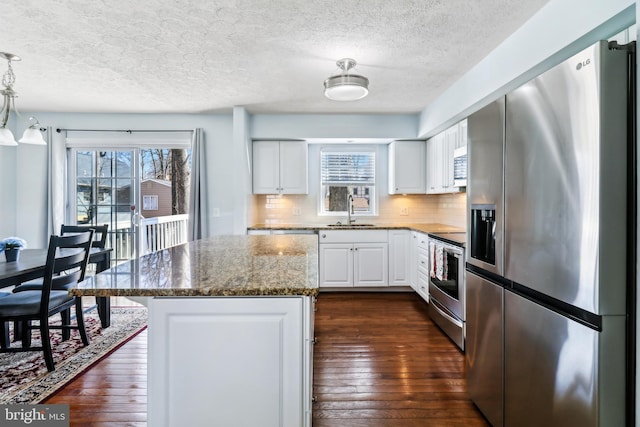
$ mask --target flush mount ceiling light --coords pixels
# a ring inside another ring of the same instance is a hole
[[[324,83],[325,89],[324,93],[327,98],[337,101],[351,101],[363,98],[368,94],[368,90],[369,80],[363,76],[355,74],[350,74],[348,71],[356,66],[356,60],[349,58],[337,60],[336,65],[342,70],[341,74],[334,75],[326,79]]]
[[[0,112],[0,145],[10,146],[14,146],[18,145],[12,132],[6,127],[12,107],[16,115],[20,116],[15,106],[15,99],[17,95],[13,88],[15,81],[15,75],[12,68],[12,61],[20,61],[21,58],[10,53],[0,52],[0,58],[6,59],[8,63],[8,68],[2,78],[2,85],[5,87],[0,92],[3,97],[3,106]],[[40,145],[46,145],[41,133],[40,123],[33,117],[29,117],[29,126],[25,131],[22,138],[20,139],[20,143]]]

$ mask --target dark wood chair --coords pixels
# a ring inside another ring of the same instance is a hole
[[[93,230],[94,232],[93,236],[92,247],[103,248],[105,247],[108,233],[108,224],[92,226],[94,225],[66,225],[62,224],[60,234],[62,236],[75,235]],[[36,279],[16,286],[13,290],[14,293],[42,289],[42,279]],[[69,321],[71,314],[69,309],[61,314],[67,322]],[[20,334],[21,328],[17,322],[14,327],[15,334]],[[63,340],[67,340],[69,337],[69,331],[63,331]],[[52,290],[62,290],[55,287]],[[90,308],[96,307],[101,311],[99,307],[96,305]],[[84,278],[84,273],[83,276],[80,280],[81,282]],[[68,290],[68,287],[64,290]]]
[[[106,241],[108,234],[108,224],[98,225],[64,225],[64,223],[61,227],[60,235],[63,236],[71,234],[75,234],[82,233],[94,229],[94,240],[92,246],[99,248],[104,248],[106,245]]]
[[[89,345],[89,339],[85,329],[81,297],[71,297],[66,289],[82,280],[86,271],[93,235],[93,230],[84,233],[66,237],[52,235],[50,238],[42,286],[40,290],[28,290],[11,294],[0,299],[0,324],[4,325],[4,330],[0,337],[0,352],[43,351],[47,369],[51,371],[55,370],[53,358],[49,330],[54,329],[60,329],[66,331],[78,329],[84,346]],[[22,347],[12,347],[8,337],[8,325],[10,321],[22,323]],[[62,325],[51,325],[48,320],[53,315],[67,311],[75,306],[76,316],[76,325],[71,325],[70,316],[61,315]],[[34,328],[40,330],[42,346],[37,347],[31,347],[31,332]],[[30,324],[35,320],[39,321],[39,325],[35,326]]]

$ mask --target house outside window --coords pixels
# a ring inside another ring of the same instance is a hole
[[[377,215],[375,168],[376,149],[370,146],[358,148],[347,151],[343,149],[334,150],[330,147],[324,148],[320,152],[321,162],[321,185],[319,206],[319,215],[347,215],[348,195],[353,196],[354,216]]]
[[[158,209],[158,196],[156,195],[144,195],[143,198],[143,210],[152,210],[157,211]]]

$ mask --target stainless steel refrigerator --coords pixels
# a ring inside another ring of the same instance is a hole
[[[629,211],[627,190],[629,183],[627,101],[629,54],[623,49],[612,49],[604,41],[586,49],[469,117],[469,173],[468,188],[469,230],[467,258],[467,363],[469,394],[493,426],[621,426],[626,424],[626,382],[628,309],[626,299],[632,277],[628,273],[628,243],[636,235]]]

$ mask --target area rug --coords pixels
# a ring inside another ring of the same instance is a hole
[[[55,367],[53,372],[47,371],[42,352],[0,353],[0,404],[29,404],[38,403],[62,387],[74,378],[146,328],[147,310],[143,307],[111,307],[111,326],[102,330],[96,310],[85,314],[85,326],[90,339],[90,346],[84,347],[77,331],[72,331],[71,339],[62,342],[60,330],[51,332]],[[34,331],[32,345],[36,346],[40,345],[39,331]],[[19,342],[12,344],[19,346]]]

